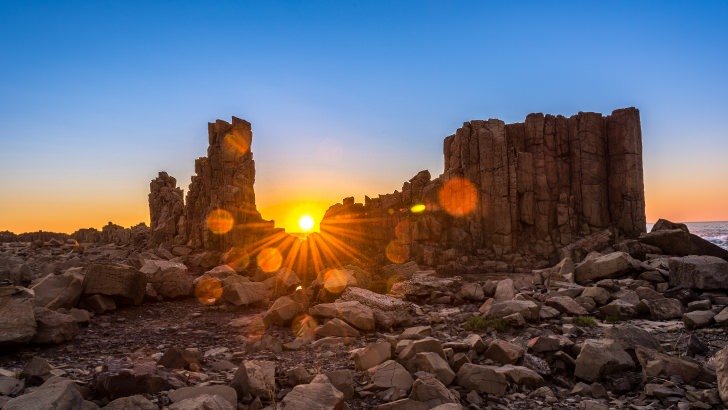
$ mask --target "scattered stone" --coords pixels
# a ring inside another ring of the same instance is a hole
[[[32,340],[33,343],[42,344],[59,344],[73,339],[79,332],[79,328],[76,322],[72,316],[41,307],[35,307],[35,314],[37,326],[36,333]]]
[[[597,339],[588,339],[585,340],[577,357],[574,375],[579,378],[592,382],[596,381],[605,376],[632,369],[636,366],[630,355],[623,350],[619,343],[610,339],[595,340]]]
[[[58,377],[54,377],[45,382],[44,384],[31,392],[10,400],[4,405],[3,410],[32,410],[55,409],[77,409],[88,408],[82,395],[73,381]],[[98,408],[95,404],[93,408]]]
[[[379,341],[363,348],[359,349],[353,353],[354,362],[356,370],[367,370],[388,360],[391,358],[391,344],[386,341]]]
[[[25,288],[12,286],[0,286],[0,346],[9,345],[15,345],[30,341],[36,333],[36,322],[34,311],[33,292]]]
[[[330,337],[358,337],[359,333],[357,330],[341,319],[333,318],[317,328],[315,332],[317,338]]]
[[[296,317],[304,312],[304,306],[299,302],[288,296],[282,296],[275,301],[265,314],[263,320],[266,326],[274,325],[284,326],[290,323]]]
[[[103,295],[111,297],[118,303],[139,305],[143,301],[147,282],[146,276],[132,267],[125,265],[99,264],[91,264],[87,268],[83,286],[85,295]]]
[[[485,353],[485,357],[501,364],[515,364],[524,355],[524,349],[521,347],[503,340],[494,340],[489,345]]]
[[[414,359],[412,359],[412,366],[415,371],[423,371],[433,375],[446,386],[450,384],[455,377],[455,372],[450,367],[447,361],[442,357],[436,353],[432,352],[420,352],[415,355]]]
[[[601,279],[609,279],[616,278],[633,270],[639,266],[639,262],[634,259],[628,254],[624,252],[615,252],[595,258],[587,260],[576,266],[575,271],[575,280],[579,283],[585,283],[591,281],[597,281]]]
[[[269,400],[276,389],[275,378],[276,363],[272,361],[256,360],[244,360],[234,375],[231,385],[241,397],[249,394],[255,397],[260,397]]]
[[[103,410],[127,410],[131,409],[138,410],[158,410],[158,406],[147,399],[141,395],[134,395],[132,396],[119,398],[112,401],[110,403],[103,407]]]
[[[692,330],[702,328],[709,326],[712,322],[713,318],[716,314],[710,310],[703,311],[698,310],[683,314],[683,322],[688,330]]]
[[[466,363],[461,366],[457,374],[457,384],[462,387],[469,390],[475,390],[481,393],[492,394],[498,396],[505,394],[508,384],[505,374],[497,372],[498,367],[488,366]]]
[[[171,391],[168,395],[171,401],[174,403],[193,398],[205,395],[211,396],[215,395],[223,398],[232,406],[237,407],[238,396],[236,390],[231,387],[223,385],[211,385],[207,386],[202,386],[184,387]]]
[[[724,289],[728,288],[728,261],[714,256],[700,256],[692,255],[690,256],[678,257],[670,258],[669,262],[670,272],[669,282],[672,287],[679,286],[703,290],[716,289]]]
[[[31,287],[35,295],[34,302],[36,306],[43,307],[53,310],[64,308],[69,309],[77,305],[83,291],[83,286],[84,276],[81,272],[81,268],[72,268],[59,275],[51,274],[47,275],[35,285]]]
[[[308,313],[314,316],[328,318],[336,318],[341,319],[358,329],[367,331],[375,329],[375,319],[373,310],[357,301],[347,301],[349,302],[327,303],[319,304],[310,308]]]
[[[374,385],[382,389],[388,389],[392,387],[395,387],[408,392],[414,381],[409,372],[400,364],[393,360],[388,360],[381,364],[369,369],[368,372]]]

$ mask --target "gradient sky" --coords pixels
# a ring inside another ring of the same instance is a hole
[[[127,226],[148,220],[148,182],[165,169],[186,189],[197,157],[206,154],[208,121],[238,116],[253,122],[257,202],[264,216],[290,229],[302,211],[319,218],[327,206],[346,196],[392,192],[419,170],[429,169],[434,177],[443,171],[442,140],[466,120],[500,118],[508,122],[522,121],[530,111],[570,115],[579,111],[611,112],[614,108],[637,105],[642,114],[648,221],[661,217],[686,221],[728,219],[728,2],[522,2],[517,5],[480,2],[371,1],[87,2],[0,1],[0,229],[71,231],[112,221]]]

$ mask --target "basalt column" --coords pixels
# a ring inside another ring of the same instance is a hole
[[[273,223],[263,220],[256,208],[254,187],[255,175],[255,166],[251,150],[252,136],[251,123],[233,116],[232,123],[221,120],[208,124],[209,148],[206,157],[198,158],[195,163],[196,174],[193,178],[187,195],[185,213],[188,244],[195,248],[224,250],[232,246],[242,246],[256,240],[265,230],[273,228]]]
[[[362,248],[379,247],[394,240],[407,246],[409,256],[428,264],[439,263],[461,256],[482,256],[488,258],[514,261],[513,255],[520,255],[532,261],[554,259],[560,248],[588,235],[606,229],[612,229],[617,235],[634,237],[645,231],[645,221],[640,120],[637,108],[618,109],[607,117],[598,113],[582,112],[570,117],[538,114],[529,114],[523,123],[507,124],[497,119],[468,121],[444,142],[444,173],[436,179],[415,183],[418,177],[405,184],[402,191],[369,200],[363,206],[352,202],[332,207],[325,218],[322,229],[335,219],[340,226],[347,215],[355,214],[358,225],[366,224],[366,219],[378,221],[375,226],[383,230],[375,242],[360,244]],[[421,214],[410,213],[410,207],[418,203],[426,204],[426,211]],[[474,195],[462,194],[458,189],[473,190]],[[448,200],[462,202],[453,208]],[[478,198],[471,204],[464,203],[472,197]],[[364,231],[376,229],[371,223]]]

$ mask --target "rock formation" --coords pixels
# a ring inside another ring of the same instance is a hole
[[[144,246],[148,240],[149,228],[143,223],[138,224],[129,228],[125,227],[110,222],[100,231],[94,228],[81,228],[69,236],[80,243],[112,243],[120,245],[132,245],[140,247]]]
[[[157,245],[163,243],[170,243],[181,244],[186,241],[185,229],[183,191],[177,187],[175,178],[170,176],[165,172],[159,172],[158,177],[150,182],[150,187],[149,202],[151,227],[150,238],[150,245]]]
[[[423,171],[404,184],[401,191],[366,199],[364,204],[356,204],[352,197],[328,209],[321,226],[322,232],[345,240],[360,249],[386,255],[393,262],[415,259],[427,265],[435,266],[465,255],[504,260],[523,266],[533,265],[535,260],[555,260],[559,249],[577,240],[607,229],[618,236],[635,237],[646,230],[642,164],[642,148],[639,112],[636,108],[618,109],[608,116],[583,111],[571,117],[536,114],[528,115],[524,123],[507,124],[497,119],[469,121],[444,140],[444,173],[432,181],[428,171]]]
[[[251,123],[233,116],[232,123],[221,120],[208,124],[209,145],[206,157],[199,157],[195,163],[195,172],[184,203],[181,189],[176,187],[176,180],[163,171],[150,184],[149,202],[151,218],[151,244],[186,244],[193,248],[224,251],[232,247],[245,246],[255,242],[265,235],[274,232],[273,222],[264,220],[256,209],[254,188],[255,166],[251,150],[252,136]]]

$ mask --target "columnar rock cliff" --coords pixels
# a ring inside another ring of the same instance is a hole
[[[151,225],[150,244],[155,245],[163,243],[168,243],[183,244],[186,240],[186,226],[184,216],[184,208],[183,193],[182,189],[177,187],[175,178],[170,176],[165,172],[159,172],[158,177],[150,182],[149,204]]]
[[[251,123],[233,116],[232,123],[221,120],[208,124],[209,145],[206,157],[200,157],[195,162],[195,173],[183,204],[181,189],[176,187],[176,180],[163,172],[150,184],[149,200],[151,219],[152,243],[180,244],[185,243],[193,248],[225,250],[233,246],[246,246],[273,230],[273,223],[263,220],[256,208],[254,187],[255,166],[251,150],[252,136]]]
[[[444,141],[444,173],[432,181],[429,172],[423,171],[404,184],[402,191],[365,200],[365,204],[355,204],[351,197],[330,208],[322,223],[322,232],[344,238],[370,253],[387,254],[390,260],[414,258],[429,265],[436,265],[464,255],[479,255],[487,258],[513,261],[528,265],[523,259],[554,259],[561,247],[598,231],[610,229],[618,236],[634,237],[645,231],[645,206],[643,185],[641,132],[639,111],[633,108],[615,110],[611,115],[583,112],[569,118],[554,115],[530,114],[523,123],[507,124],[497,119],[469,121]]]

